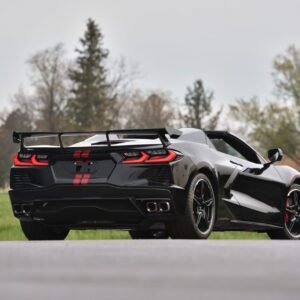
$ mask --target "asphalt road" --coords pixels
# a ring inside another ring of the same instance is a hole
[[[114,300],[127,299],[137,300],[160,299],[179,299],[183,300],[214,299],[273,299],[300,299],[300,242],[266,241],[175,241],[171,240],[161,241],[77,241],[55,242],[0,242],[0,300],[19,299],[39,299],[46,300],[63,299],[67,300],[86,299],[91,300],[110,299]]]

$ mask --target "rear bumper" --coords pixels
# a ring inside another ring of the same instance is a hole
[[[65,226],[69,228],[81,228],[85,229],[94,228],[110,228],[127,229],[150,228],[160,228],[165,226],[170,222],[174,220],[184,213],[185,201],[186,198],[184,189],[175,186],[165,187],[133,187],[118,187],[106,184],[83,186],[75,187],[72,185],[55,185],[45,188],[26,189],[18,190],[11,190],[9,193],[14,213],[16,217],[22,220],[33,220],[42,222],[51,225]],[[170,203],[170,209],[166,211],[147,212],[146,206],[148,202],[154,202],[158,204],[165,202]]]

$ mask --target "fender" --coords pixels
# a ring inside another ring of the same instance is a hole
[[[299,184],[300,186],[300,174],[297,175],[292,178],[291,185],[294,184]]]
[[[289,187],[293,184],[296,183],[300,184],[300,173],[296,170],[288,166],[275,166],[275,168],[284,182],[286,183],[287,187]]]

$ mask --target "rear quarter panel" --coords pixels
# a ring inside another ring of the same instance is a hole
[[[294,183],[296,183],[300,184],[300,173],[295,169],[288,166],[284,166],[278,165],[279,166],[274,166],[275,170],[276,170],[283,181],[286,185],[288,187]]]

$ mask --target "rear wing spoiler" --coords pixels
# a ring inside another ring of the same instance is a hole
[[[13,132],[13,142],[20,144],[21,150],[25,148],[24,144],[25,138],[37,137],[57,137],[59,144],[60,148],[65,148],[64,146],[62,136],[78,136],[88,134],[92,135],[96,135],[100,134],[105,135],[107,143],[107,148],[112,146],[110,138],[110,134],[121,134],[126,136],[129,138],[144,139],[148,138],[149,139],[159,138],[163,146],[167,147],[170,143],[166,135],[167,135],[171,138],[177,138],[181,136],[182,132],[174,128],[166,127],[167,128],[145,129],[130,129],[120,130],[98,131],[76,132],[77,131],[63,132]]]

